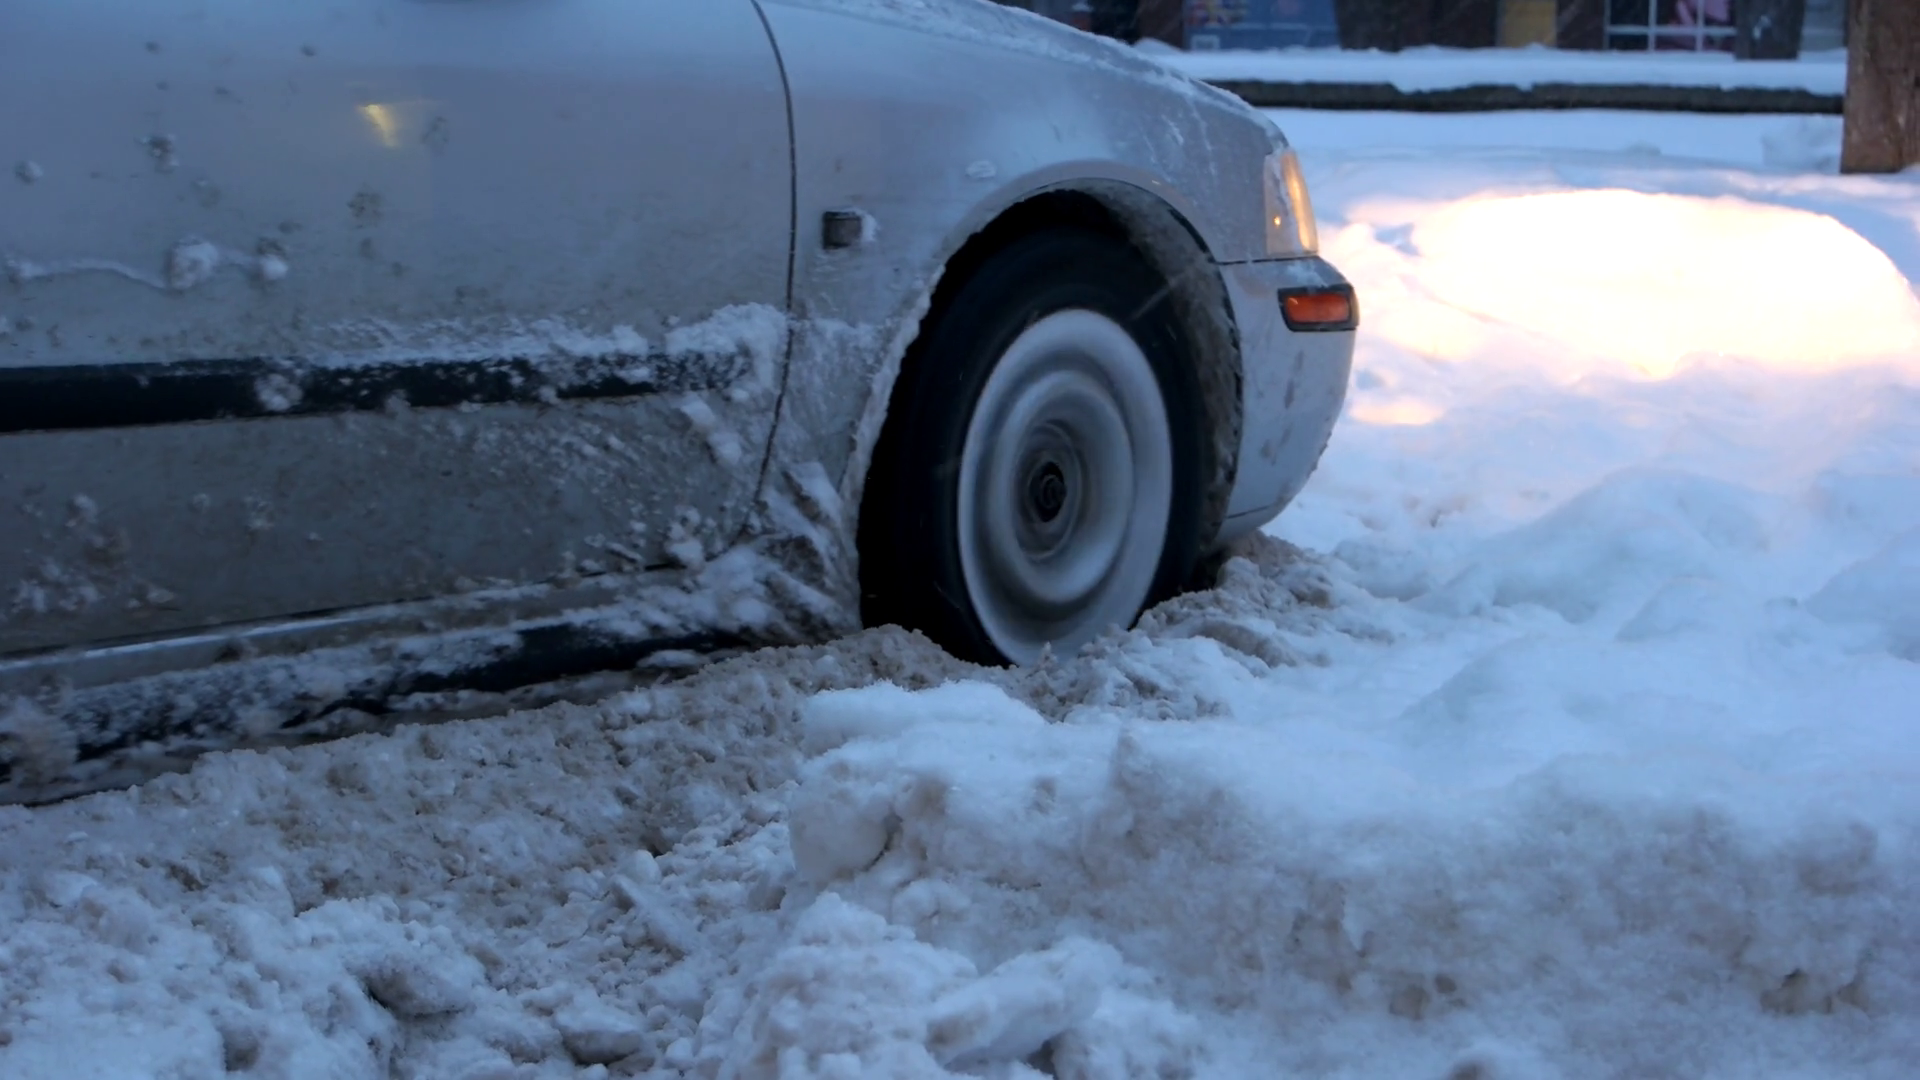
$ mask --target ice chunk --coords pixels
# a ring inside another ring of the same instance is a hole
[[[1054,1037],[1089,1018],[1100,1003],[1103,987],[1112,981],[1121,961],[1113,948],[1083,939],[1070,939],[1050,949],[1014,957],[980,979],[943,995],[932,1007],[929,1020],[929,1049],[947,1065],[963,1067],[998,1060],[1020,1060],[1034,1053]]]
[[[773,957],[756,980],[747,1013],[735,1030],[723,1075],[738,1080],[765,1080],[794,1075],[875,1076],[932,1080],[946,1075],[928,1051],[928,1004],[945,991],[959,987],[977,973],[963,956],[916,941],[911,934],[832,893],[813,903],[800,918],[785,948]]]
[[[642,1049],[646,1041],[646,1028],[632,1016],[606,1004],[593,995],[583,995],[568,1006],[555,1013],[554,1021],[569,1054],[581,1065],[608,1065],[630,1056]]]
[[[892,807],[897,794],[895,785],[882,781],[853,785],[851,776],[841,775],[842,783],[808,785],[795,795],[790,808],[790,831],[794,868],[801,879],[822,885],[872,865],[886,849],[897,820]]]
[[[855,739],[887,736],[915,726],[987,725],[1021,727],[1044,725],[1045,720],[1030,707],[1013,700],[1004,689],[987,683],[969,681],[950,683],[924,691],[910,692],[896,685],[885,683],[854,690],[825,692],[812,698],[802,707],[800,720],[805,746],[810,752],[823,753]]]

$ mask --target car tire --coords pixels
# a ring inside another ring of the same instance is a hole
[[[1068,653],[1180,589],[1197,563],[1204,476],[1201,397],[1189,343],[1163,278],[1125,241],[1080,229],[1061,229],[1018,239],[988,259],[936,302],[904,363],[868,476],[859,528],[863,619],[869,626],[895,623],[919,630],[960,658],[990,664],[1034,662],[1048,650]]]

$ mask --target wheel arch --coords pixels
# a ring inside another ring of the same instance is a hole
[[[1022,239],[1052,229],[1075,226],[1126,242],[1141,252],[1166,285],[1188,342],[1205,413],[1207,482],[1202,496],[1201,551],[1210,550],[1225,518],[1237,471],[1243,411],[1239,336],[1225,282],[1204,238],[1187,216],[1151,191],[1119,180],[1085,179],[1048,185],[1024,195],[963,238],[942,264],[940,277],[901,360],[902,367],[915,363],[926,328],[934,324],[952,297],[993,257]],[[888,387],[889,399],[898,384]]]

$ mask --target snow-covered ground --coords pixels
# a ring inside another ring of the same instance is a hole
[[[1322,83],[1386,83],[1406,92],[1440,90],[1475,85],[1507,85],[1527,87],[1543,83],[1682,86],[1767,89],[1801,89],[1826,94],[1844,93],[1846,63],[1844,50],[1810,52],[1793,61],[1738,61],[1725,53],[1564,51],[1538,47],[1503,49],[1414,48],[1394,53],[1332,49],[1181,51],[1156,42],[1146,47],[1160,61],[1200,79]]]
[[[1433,114],[1275,109],[1266,111],[1296,144],[1317,155],[1384,148],[1394,151],[1529,150],[1611,151],[1646,158],[1664,155],[1749,167],[1833,173],[1838,169],[1842,129],[1840,116],[1725,115],[1709,118],[1681,113],[1587,110]]]
[[[1821,158],[1832,132],[1709,119],[1604,134],[1560,116],[1545,149],[1497,143],[1524,128],[1347,115],[1289,122],[1310,171],[1328,254],[1360,285],[1366,320],[1348,414],[1308,492],[1204,594],[1176,600],[1084,654],[1019,673],[973,670],[895,631],[733,659],[664,688],[608,701],[271,752],[211,755],[188,774],[44,809],[0,809],[0,1077],[531,1077],[542,1076],[1269,1078],[1912,1077],[1920,1061],[1920,359],[1920,177],[1843,178],[1786,168]]]

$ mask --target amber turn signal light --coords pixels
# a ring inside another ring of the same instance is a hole
[[[1297,331],[1330,331],[1355,329],[1358,323],[1357,303],[1350,285],[1281,290],[1279,298],[1285,320],[1290,329]]]

